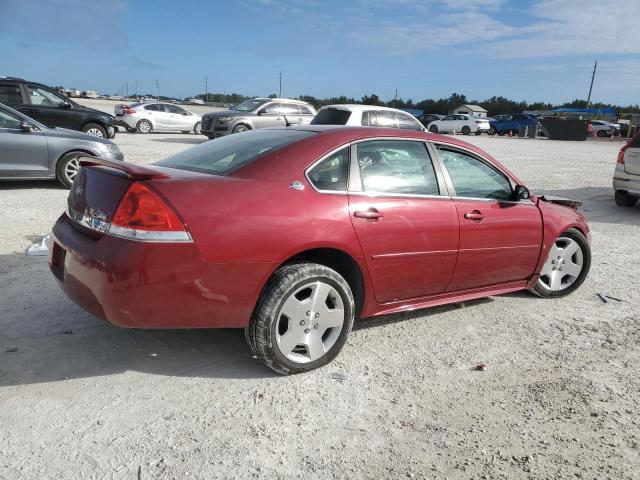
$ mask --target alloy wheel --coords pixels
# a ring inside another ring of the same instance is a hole
[[[584,256],[581,247],[574,239],[566,237],[559,237],[551,248],[546,262],[541,270],[539,284],[545,291],[555,292],[564,290],[571,286],[579,277],[584,265]]]
[[[276,344],[281,354],[289,360],[298,363],[307,363],[317,360],[329,352],[335,344],[339,337],[345,322],[345,311],[343,301],[336,288],[325,282],[319,280],[305,284],[297,289],[286,298],[275,318],[276,324]]]
[[[97,128],[89,128],[85,133],[89,134],[90,135],[98,137],[103,138],[103,134],[101,130]]]
[[[64,173],[69,182],[69,183],[73,183],[74,179],[77,175],[80,168],[79,157],[75,156],[69,160],[64,167]]]

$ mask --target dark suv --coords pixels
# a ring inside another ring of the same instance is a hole
[[[44,85],[12,77],[0,77],[0,102],[13,108],[49,127],[60,127],[80,131],[103,138],[114,138],[116,130],[113,116],[104,112],[79,105],[63,95]]]

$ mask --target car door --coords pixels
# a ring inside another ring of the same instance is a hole
[[[541,249],[542,239],[542,219],[538,207],[530,200],[513,201],[513,183],[489,161],[467,151],[443,145],[438,145],[438,153],[454,200],[460,227],[460,237],[459,252],[455,272],[447,291],[458,291],[527,279],[534,272]]]
[[[196,122],[191,118],[194,117],[185,110],[177,106],[169,104],[165,104],[164,107],[166,112],[165,112],[168,116],[168,122],[172,129],[177,130],[191,130]]]
[[[299,105],[301,118],[301,124],[309,124],[313,118],[314,118],[315,114],[312,109],[308,106],[304,105]]]
[[[145,111],[145,116],[152,122],[154,130],[165,131],[170,129],[169,114],[165,112],[164,105],[159,103],[149,104],[144,107]]]
[[[72,129],[77,128],[75,121],[76,117],[73,112],[71,104],[62,97],[50,90],[37,85],[27,84],[25,86],[29,103],[19,108],[20,111],[30,117],[50,127],[60,127]]]
[[[349,198],[350,216],[367,264],[376,299],[380,304],[442,293],[449,284],[455,267],[458,245],[458,219],[454,203],[447,195],[446,187],[437,171],[439,167],[433,163],[426,144],[421,141],[386,139],[374,139],[355,143],[352,149],[352,162]]]
[[[259,110],[259,115],[255,119],[256,128],[264,128],[282,126],[286,125],[282,114],[283,106],[281,103],[270,103]]]
[[[9,178],[22,177],[20,178],[33,177],[40,178],[50,176],[47,140],[45,134],[36,127],[30,131],[21,129],[22,118],[5,109],[0,108],[0,177]]]
[[[447,133],[452,132],[455,127],[454,121],[455,121],[454,115],[449,115],[440,120],[436,122],[439,132],[443,133]]]

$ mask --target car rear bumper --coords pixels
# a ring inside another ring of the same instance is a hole
[[[630,174],[624,171],[624,167],[620,164],[616,164],[616,168],[614,173],[613,182],[613,186],[615,190],[624,190],[635,195],[640,195],[640,175]]]
[[[81,233],[64,213],[54,225],[48,265],[62,289],[72,300],[88,312],[115,325],[132,328],[240,328],[247,325],[262,287],[276,266],[270,263],[225,264],[213,264],[203,261],[194,243],[160,243],[138,242],[106,235],[96,238]]]

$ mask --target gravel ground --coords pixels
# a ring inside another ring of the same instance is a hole
[[[24,248],[47,232],[64,207],[67,192],[50,182],[0,183],[0,292],[0,478],[16,479],[139,478],[504,478],[640,478],[640,314],[638,309],[640,270],[640,208],[622,209],[614,205],[611,178],[619,143],[607,141],[565,142],[474,136],[465,138],[490,152],[512,169],[536,192],[548,192],[582,200],[592,228],[593,268],[584,286],[566,299],[546,300],[520,293],[356,323],[348,344],[335,363],[307,375],[276,377],[251,358],[240,331],[144,331],[119,329],[89,316],[68,300],[56,286],[43,257],[25,257]],[[118,135],[116,140],[130,162],[142,164],[203,141],[203,137],[177,134]],[[604,291],[624,301],[603,304],[595,294]],[[479,363],[487,364],[486,372],[472,370]]]

